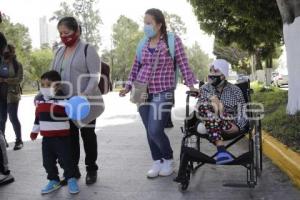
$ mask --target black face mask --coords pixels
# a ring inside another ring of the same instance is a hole
[[[221,76],[217,75],[209,75],[208,77],[211,81],[211,85],[215,87],[219,86],[223,81],[221,78]]]

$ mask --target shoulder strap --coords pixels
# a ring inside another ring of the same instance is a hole
[[[85,44],[84,52],[85,58],[87,55],[87,51],[89,44]]]
[[[172,32],[168,32],[168,42],[169,52],[172,58],[174,63],[175,79],[175,87],[174,85],[175,89],[177,85],[179,72],[178,67],[176,62],[175,53],[175,34]]]
[[[168,32],[168,41],[169,51],[171,56],[174,61],[175,58],[175,34],[171,32]]]
[[[141,39],[137,47],[136,53],[137,59],[138,62],[141,63],[142,57],[142,52],[145,45],[148,40],[148,39],[145,35],[145,37]]]

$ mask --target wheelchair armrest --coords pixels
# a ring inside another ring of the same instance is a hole
[[[201,92],[197,91],[188,91],[185,93],[189,96],[196,97],[198,97],[199,93]]]

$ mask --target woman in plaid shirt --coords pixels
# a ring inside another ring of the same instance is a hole
[[[133,81],[137,81],[141,83],[148,83],[148,91],[149,95],[147,104],[139,106],[139,111],[144,125],[146,129],[148,141],[154,162],[147,174],[147,178],[153,178],[159,176],[169,176],[174,172],[173,163],[173,152],[168,138],[164,131],[164,128],[171,110],[173,98],[173,94],[175,87],[175,79],[174,60],[179,67],[186,85],[192,90],[196,89],[192,86],[197,83],[195,76],[189,67],[188,62],[181,39],[177,36],[175,36],[175,58],[173,60],[169,52],[168,41],[165,19],[162,12],[157,9],[148,9],[145,14],[144,21],[145,25],[144,28],[145,35],[149,38],[142,50],[141,64],[138,60],[136,55],[128,80],[124,89],[120,91],[120,96],[123,96],[131,90]],[[155,70],[152,72],[153,64],[158,57],[158,62]]]

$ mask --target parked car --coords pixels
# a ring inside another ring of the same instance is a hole
[[[272,85],[276,86],[277,87],[281,87],[285,85],[288,85],[288,75],[282,74],[278,72],[273,72],[272,75],[272,82],[271,80]]]

